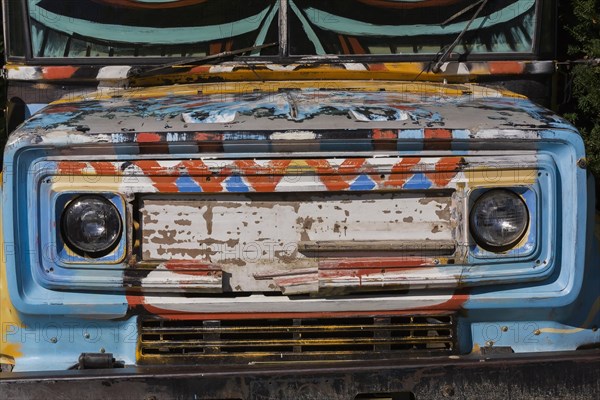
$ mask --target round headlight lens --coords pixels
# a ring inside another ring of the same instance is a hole
[[[114,249],[119,242],[122,230],[121,218],[118,210],[112,202],[102,196],[90,195],[85,195],[72,200],[64,210],[61,223],[62,234],[66,243],[72,250],[81,255],[93,257],[97,257]]]
[[[523,237],[527,230],[529,222],[529,213],[526,205],[522,198],[512,191],[504,189],[495,189],[487,192],[476,200],[470,212],[470,228],[471,234],[479,246],[487,250],[495,252],[499,252],[508,250],[515,246]]]

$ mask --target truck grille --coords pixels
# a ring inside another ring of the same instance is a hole
[[[198,362],[203,359],[213,362],[219,359],[230,361],[239,358],[247,362],[251,360],[306,360],[312,357],[322,359],[343,359],[360,355],[366,358],[388,357],[396,355],[442,353],[453,353],[455,349],[455,321],[452,315],[436,315],[431,316],[372,317],[362,318],[232,320],[183,321],[148,318],[141,319],[139,347],[143,363],[165,362],[165,358],[174,358],[180,361]]]

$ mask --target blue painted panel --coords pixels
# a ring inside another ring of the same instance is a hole
[[[412,176],[404,185],[404,189],[409,190],[425,190],[430,189],[433,185],[427,176],[423,173],[417,173]]]
[[[361,175],[350,185],[350,190],[356,191],[371,190],[376,187],[376,183],[367,176],[365,175]]]
[[[79,318],[65,318],[58,316],[22,316],[25,326],[21,327],[6,323],[3,327],[7,342],[18,344],[20,352],[24,355],[17,360],[14,372],[29,371],[48,371],[65,370],[75,366],[81,353],[112,353],[116,360],[123,362],[128,365],[136,365],[136,352],[138,332],[136,316],[124,321],[109,321],[97,319],[87,319],[85,314]],[[88,306],[91,310],[89,316],[95,316],[95,311],[92,306]]]

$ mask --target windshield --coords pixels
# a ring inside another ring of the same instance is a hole
[[[265,43],[278,41],[277,18],[279,7],[279,0],[78,0],[74,1],[52,0],[28,0],[33,53],[37,57],[195,57],[246,48]],[[278,54],[276,49],[266,49],[262,52]]]
[[[280,42],[280,12],[283,3],[288,5],[281,26],[286,31],[288,56],[324,55],[435,55],[451,44],[469,24],[468,30],[453,51],[460,54],[532,53],[537,22],[537,0],[490,0],[475,18],[474,0],[154,0],[27,0],[33,57],[57,58],[156,57],[175,58],[204,56],[271,43]],[[272,47],[252,52],[254,56],[280,54],[280,48]]]
[[[473,3],[482,3],[471,0],[344,0],[290,0],[292,15],[290,19],[292,36],[291,47],[293,53],[301,54],[436,54],[445,46],[451,44],[467,25],[476,12]],[[462,54],[479,53],[532,52],[533,40],[535,29],[536,0],[490,0],[472,22],[463,39],[455,51]]]

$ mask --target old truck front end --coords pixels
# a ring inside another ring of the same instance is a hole
[[[575,128],[524,96],[505,90],[521,88],[529,96],[549,100],[554,64],[543,59],[547,45],[538,33],[552,18],[552,1],[479,2],[482,8],[465,7],[465,2],[355,1],[357,10],[345,11],[335,2],[257,1],[229,16],[218,12],[214,1],[92,1],[65,8],[50,1],[5,1],[9,50],[9,127],[14,127],[4,148],[2,198],[3,255],[0,273],[0,317],[2,325],[0,389],[9,399],[54,395],[60,398],[332,399],[537,398],[596,398],[600,392],[600,273],[595,225],[595,187],[586,165],[584,145]],[[448,50],[457,37],[474,61],[465,63],[430,48]],[[133,21],[168,25],[158,15],[182,15],[176,26],[137,26]],[[195,36],[193,45],[182,42],[188,28]],[[175,46],[182,60],[166,63],[158,58],[174,57]],[[408,15],[429,22],[428,32]],[[416,38],[401,33],[420,31]]]

